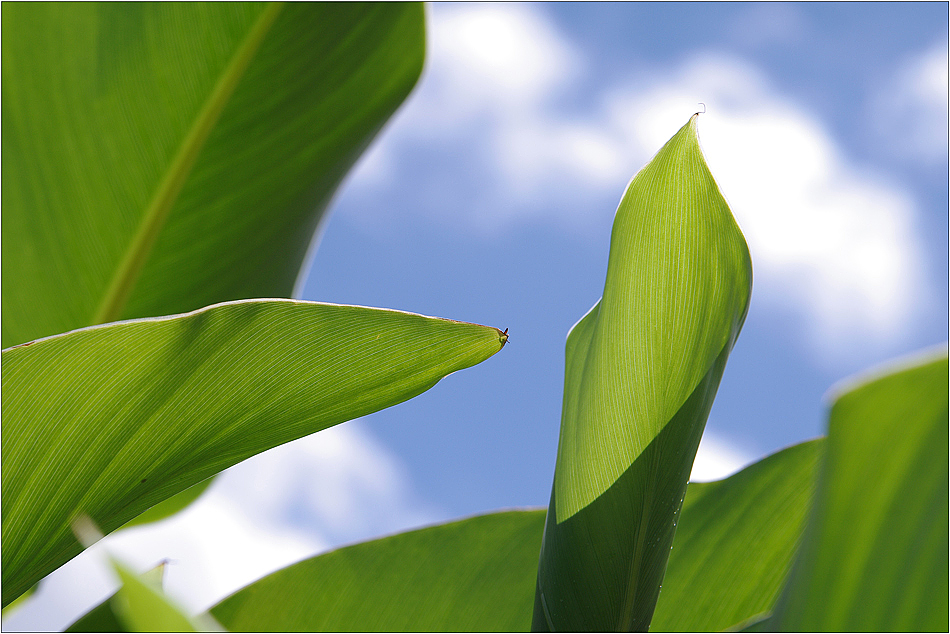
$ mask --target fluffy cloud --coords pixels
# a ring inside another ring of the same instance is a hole
[[[439,221],[488,233],[504,231],[511,223],[556,223],[568,230],[607,221],[626,182],[704,101],[708,112],[700,118],[699,129],[707,159],[750,244],[755,268],[757,302],[797,317],[813,351],[826,358],[843,353],[858,342],[875,342],[881,349],[898,344],[928,302],[912,199],[883,175],[852,162],[822,122],[788,96],[778,93],[764,74],[745,60],[710,52],[692,54],[675,68],[661,69],[631,85],[610,85],[588,99],[586,110],[567,112],[563,96],[577,90],[586,62],[541,11],[529,5],[491,5],[435,6],[432,12],[430,63],[419,89],[384,139],[357,172],[354,185],[372,193],[393,184],[398,165],[412,165],[413,201],[406,205]],[[904,83],[910,92],[946,115],[946,61],[937,47],[908,67]],[[430,178],[414,167],[424,161],[435,167]]]
[[[706,54],[683,65],[668,81],[645,92],[615,94],[610,101],[613,120],[625,122],[628,139],[657,148],[682,119],[682,112],[702,96],[709,109],[698,124],[706,157],[750,244],[756,275],[756,292],[761,300],[808,317],[815,350],[838,354],[856,341],[870,339],[886,344],[894,342],[920,307],[918,298],[926,293],[919,241],[915,233],[913,204],[908,195],[879,177],[850,163],[821,124],[799,107],[770,90],[764,76],[739,60]]]
[[[694,482],[706,482],[723,479],[742,469],[756,460],[754,456],[745,453],[732,444],[723,440],[707,430],[704,433],[697,451],[689,479]]]
[[[510,221],[538,218],[566,206],[544,207],[543,202],[571,200],[577,202],[592,191],[617,191],[630,175],[629,151],[598,122],[566,118],[554,108],[558,98],[581,76],[585,64],[579,51],[560,35],[546,16],[528,5],[484,4],[476,5],[437,5],[430,7],[430,36],[428,64],[420,84],[381,141],[364,156],[353,175],[353,189],[377,190],[391,186],[399,179],[413,178],[417,196],[425,200],[418,210],[444,216],[446,208],[459,209],[453,197],[477,184],[480,196],[466,200],[466,222],[485,233],[502,231]],[[454,174],[409,172],[396,166],[418,165],[413,157],[420,153],[435,163],[452,162]],[[575,213],[562,214],[561,220],[576,222]],[[443,187],[446,175],[452,187]]]
[[[201,611],[238,589],[271,572],[346,541],[361,540],[431,522],[440,518],[436,511],[425,507],[412,494],[402,464],[355,420],[281,446],[247,460],[223,473],[201,498],[183,512],[164,521],[114,533],[63,566],[40,583],[39,589],[23,606],[3,620],[4,631],[61,630],[112,593],[118,586],[105,557],[106,551],[142,572],[167,559],[164,584],[167,592],[191,613]]]
[[[942,41],[904,62],[892,78],[871,102],[871,119],[883,142],[902,158],[927,162],[946,160],[947,155],[948,113],[948,42]]]

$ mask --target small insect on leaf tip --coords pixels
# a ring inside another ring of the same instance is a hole
[[[500,337],[502,345],[503,346],[506,344],[509,338],[508,333],[508,328],[507,328],[501,333],[501,337]]]

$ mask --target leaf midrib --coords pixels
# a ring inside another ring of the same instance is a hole
[[[138,228],[113,276],[92,320],[93,325],[114,321],[120,318],[130,295],[164,225],[207,140],[247,69],[283,7],[283,2],[267,4],[236,51],[198,114],[154,193],[148,206],[145,210]]]

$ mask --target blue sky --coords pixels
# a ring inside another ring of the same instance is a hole
[[[429,66],[424,81],[341,194],[302,293],[308,299],[387,306],[511,328],[511,342],[503,353],[474,369],[452,376],[422,398],[368,418],[365,426],[406,462],[418,493],[457,514],[508,505],[546,503],[556,449],[565,333],[602,293],[611,219],[625,183],[703,101],[708,108],[698,125],[707,158],[750,243],[756,273],[751,312],[727,370],[707,430],[745,456],[756,457],[823,432],[823,393],[835,381],[866,366],[947,338],[947,249],[946,5],[561,4],[557,5],[434,6]]]
[[[751,310],[725,372],[697,461],[697,477],[716,478],[787,445],[822,434],[826,404],[822,397],[833,383],[863,368],[948,339],[947,3],[646,3],[435,5],[429,10],[429,55],[423,79],[341,188],[298,296],[306,299],[387,307],[509,328],[511,340],[502,352],[480,365],[450,376],[415,400],[257,456],[220,478],[205,498],[180,518],[106,539],[107,547],[143,569],[168,556],[167,586],[186,605],[198,610],[266,572],[323,549],[415,526],[505,507],[547,505],[557,447],[566,332],[602,294],[612,217],[627,181],[704,101],[707,111],[697,122],[706,157],[751,247],[755,276]],[[4,628],[61,627],[109,593],[111,582],[95,548],[57,572]]]

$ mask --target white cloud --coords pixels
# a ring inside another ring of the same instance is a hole
[[[921,306],[916,301],[926,292],[919,242],[914,230],[914,209],[910,198],[898,188],[850,163],[821,124],[799,107],[771,91],[761,73],[739,60],[706,54],[692,59],[662,84],[644,92],[614,94],[610,107],[614,120],[626,122],[628,138],[657,148],[683,121],[685,112],[701,97],[709,111],[698,120],[701,140],[709,165],[726,196],[749,243],[755,269],[757,298],[808,317],[815,350],[830,354],[838,353],[860,340],[870,339],[886,345],[898,339]]]
[[[467,201],[470,215],[465,219],[486,233],[501,231],[513,219],[537,217],[558,209],[539,205],[538,201],[577,199],[576,192],[620,190],[632,169],[622,142],[596,123],[564,118],[554,107],[557,98],[581,76],[585,63],[579,51],[559,34],[546,15],[528,5],[508,4],[435,5],[430,7],[428,64],[419,85],[379,144],[375,144],[357,166],[352,178],[353,189],[392,186],[400,165],[416,165],[407,155],[421,148],[428,152],[441,152],[458,167],[450,180],[462,175],[482,180],[485,197]],[[424,189],[438,188],[429,210],[442,215],[457,207],[441,181],[416,185]],[[466,161],[475,161],[480,173],[473,176],[466,168]],[[577,221],[573,212],[563,220]],[[466,189],[456,182],[455,191]]]
[[[710,433],[707,429],[704,433],[697,451],[692,468],[689,480],[693,482],[707,482],[723,479],[737,472],[746,466],[756,461],[756,457],[744,453],[732,444],[725,441]]]
[[[490,109],[500,111],[503,116],[529,115],[579,71],[580,65],[577,51],[557,33],[545,16],[524,5],[494,4],[481,4],[476,6],[460,5],[433,8],[431,18],[431,71],[443,105],[451,108],[454,116],[465,115],[467,110]],[[439,114],[441,108],[429,114]]]
[[[756,303],[797,316],[814,352],[824,361],[871,343],[881,349],[897,346],[929,302],[911,197],[880,174],[856,165],[840,148],[824,124],[792,99],[774,90],[765,74],[744,60],[713,53],[694,53],[675,68],[656,69],[633,84],[608,86],[592,97],[582,113],[567,113],[558,99],[577,87],[586,62],[543,12],[531,5],[474,5],[432,7],[430,65],[419,89],[388,135],[357,173],[355,185],[371,190],[402,164],[418,165],[418,152],[438,163],[437,176],[427,178],[421,169],[410,175],[420,203],[414,208],[437,219],[490,234],[502,232],[513,223],[538,222],[559,224],[569,231],[606,222],[627,181],[704,101],[707,110],[698,123],[706,157],[750,244],[755,270]],[[943,48],[937,46],[910,66],[905,84],[946,118],[946,68]],[[380,205],[360,205],[366,211]]]
[[[871,102],[871,119],[880,137],[890,150],[904,158],[932,162],[946,159],[948,147],[948,43],[943,40],[904,62],[894,76]]]
[[[165,571],[165,590],[183,606],[195,614],[265,574],[353,539],[364,539],[434,521],[439,516],[412,497],[404,468],[355,420],[258,455],[224,472],[199,500],[183,512],[164,521],[114,533],[47,577],[32,598],[3,621],[3,631],[30,630],[61,630],[112,593],[118,586],[105,560],[104,549],[141,572],[166,559],[171,560]]]

